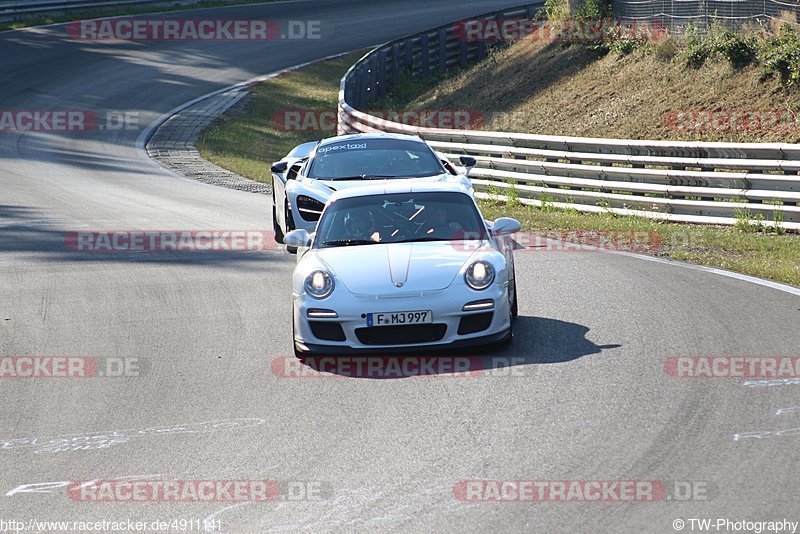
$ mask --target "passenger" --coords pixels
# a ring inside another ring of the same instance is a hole
[[[427,227],[424,235],[449,238],[454,234],[463,230],[462,226],[450,217],[447,208],[440,206],[436,206],[426,222]]]

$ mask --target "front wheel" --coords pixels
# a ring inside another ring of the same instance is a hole
[[[518,314],[518,302],[517,291],[516,280],[514,277],[513,290],[513,301],[511,305],[511,313],[512,321],[517,318]]]
[[[273,195],[272,217],[272,221],[275,241],[278,243],[282,243],[285,236],[283,232],[278,223],[277,216],[277,212],[275,199]]]
[[[516,283],[514,283],[514,287],[512,293],[514,301],[509,303],[509,328],[506,337],[499,341],[493,344],[493,347],[500,349],[507,347],[513,343],[514,325],[518,312],[517,299]],[[511,301],[510,296],[508,301]]]
[[[508,332],[507,337],[502,340],[499,344],[500,346],[505,347],[510,345],[513,343],[514,331],[514,326],[515,318],[512,312],[510,315],[510,324]]]
[[[286,234],[296,229],[293,218],[292,212],[289,206],[287,198],[287,200],[285,204],[285,208]],[[287,246],[286,249],[288,253],[293,254],[297,254],[297,247],[291,246]]]

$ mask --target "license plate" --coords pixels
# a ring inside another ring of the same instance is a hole
[[[401,312],[367,313],[367,326],[387,326],[398,325],[421,324],[432,323],[432,310],[425,311],[409,311]]]

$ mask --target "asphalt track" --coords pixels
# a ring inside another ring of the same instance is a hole
[[[663,372],[668,357],[686,355],[750,356],[769,355],[800,356],[800,299],[797,295],[713,273],[616,254],[521,251],[516,255],[521,305],[515,344],[494,356],[514,360],[512,370],[467,377],[447,376],[385,380],[358,378],[285,378],[274,372],[274,359],[291,356],[289,281],[295,258],[284,253],[98,254],[69,252],[63,233],[83,229],[269,229],[269,198],[180,179],[141,157],[134,146],[141,129],[165,111],[215,89],[325,55],[361,47],[515,2],[401,1],[295,2],[155,16],[299,19],[322,20],[323,40],[258,42],[79,42],[68,39],[63,26],[0,33],[0,109],[88,109],[138,112],[137,130],[75,133],[0,133],[0,355],[75,355],[141,359],[143,376],[122,378],[0,380],[0,520],[127,520],[218,519],[226,532],[310,531],[403,531],[672,532],[675,518],[712,518],[744,520],[800,520],[796,432],[775,432],[800,427],[800,384],[748,387],[742,379],[674,379]],[[90,503],[71,500],[64,488],[66,481],[127,478],[160,479],[250,479],[323,484],[323,499],[261,503]],[[653,480],[692,483],[708,492],[689,501],[490,503],[461,502],[453,493],[458,481],[467,480]],[[737,432],[767,431],[763,438],[733,439]]]

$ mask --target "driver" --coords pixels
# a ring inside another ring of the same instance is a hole
[[[359,213],[351,213],[349,218],[344,227],[345,234],[348,240],[361,241],[368,241],[381,242],[380,234],[376,229],[375,221],[370,211]]]

